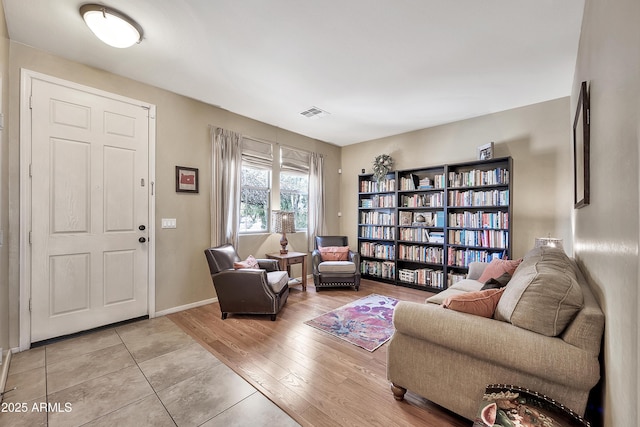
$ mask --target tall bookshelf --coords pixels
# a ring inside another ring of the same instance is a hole
[[[359,179],[359,205],[358,246],[361,259],[361,271],[366,276],[379,280],[393,283],[396,279],[396,266],[395,262],[396,256],[397,178],[395,173],[390,173],[383,180],[378,181],[371,175],[361,175]]]
[[[448,281],[450,285],[463,278],[468,270],[469,263],[476,261],[488,262],[495,258],[510,258],[512,244],[511,221],[512,158],[508,157],[477,162],[472,162],[449,165],[447,169],[447,237],[446,241]]]
[[[445,193],[446,177],[444,167],[407,170],[398,172],[399,187],[397,194],[398,199],[397,266],[397,281],[407,286],[434,287],[440,289],[445,287],[444,257],[445,207]]]
[[[502,158],[396,171],[388,174],[385,180],[377,182],[371,174],[359,175],[359,202],[358,247],[361,259],[360,269],[363,277],[404,286],[438,292],[466,276],[470,262],[510,257],[511,237],[512,158]]]

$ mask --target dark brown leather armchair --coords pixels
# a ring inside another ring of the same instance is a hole
[[[317,236],[315,240],[315,248],[312,254],[312,267],[314,282],[317,291],[324,287],[344,287],[349,286],[358,291],[360,284],[360,258],[359,253],[349,250],[348,255],[348,261],[329,261],[323,260],[319,247],[344,247],[348,246],[348,240],[347,236]]]
[[[247,268],[234,270],[234,262],[241,261],[234,247],[230,243],[217,247],[209,248],[204,251],[207,259],[213,284],[216,291],[222,314],[222,319],[226,319],[229,313],[248,314],[270,314],[272,321],[276,320],[276,315],[284,305],[289,295],[288,278],[287,271],[279,271],[277,260],[257,259],[260,268],[255,269]]]

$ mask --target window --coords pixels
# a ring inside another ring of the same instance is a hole
[[[274,168],[273,153],[274,144],[256,139],[243,137],[242,156],[240,217],[239,233],[264,233],[270,231],[271,209],[272,196],[277,196],[271,193],[272,186],[279,182],[280,194],[280,210],[291,211],[295,212],[295,230],[306,231],[308,222],[308,191],[309,163],[310,153],[287,147],[280,147],[280,168]],[[273,209],[278,209],[275,204]]]
[[[271,175],[270,170],[243,164],[241,176],[241,195],[240,218],[240,232],[264,232],[268,230],[269,226],[269,208]]]
[[[280,209],[286,211],[291,211],[295,212],[295,230],[307,230],[308,198],[308,174],[296,172],[283,172],[280,173]]]
[[[308,222],[308,185],[310,153],[284,146],[280,150],[280,210],[295,211],[295,230],[306,231]]]
[[[241,198],[239,233],[267,232],[269,229],[271,186],[271,172],[273,163],[272,144],[254,139],[244,137],[242,144]]]

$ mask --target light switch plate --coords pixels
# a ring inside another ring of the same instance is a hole
[[[173,229],[177,228],[177,222],[175,218],[162,218],[161,226],[163,229],[167,229],[171,228]]]

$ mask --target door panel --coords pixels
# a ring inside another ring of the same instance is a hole
[[[148,273],[149,257],[147,244],[139,242],[140,237],[147,237],[147,232],[139,230],[140,225],[148,226],[150,196],[148,191],[149,127],[148,110],[137,105],[38,79],[32,81],[32,200],[31,289],[32,306],[31,319],[31,338],[34,342],[148,314]]]
[[[52,230],[52,234],[75,233],[89,233],[90,207],[89,177],[90,167],[90,145],[80,141],[75,141],[52,139],[50,144],[51,156],[51,162],[49,179],[51,187],[50,195],[51,199],[51,207],[50,211]]]

